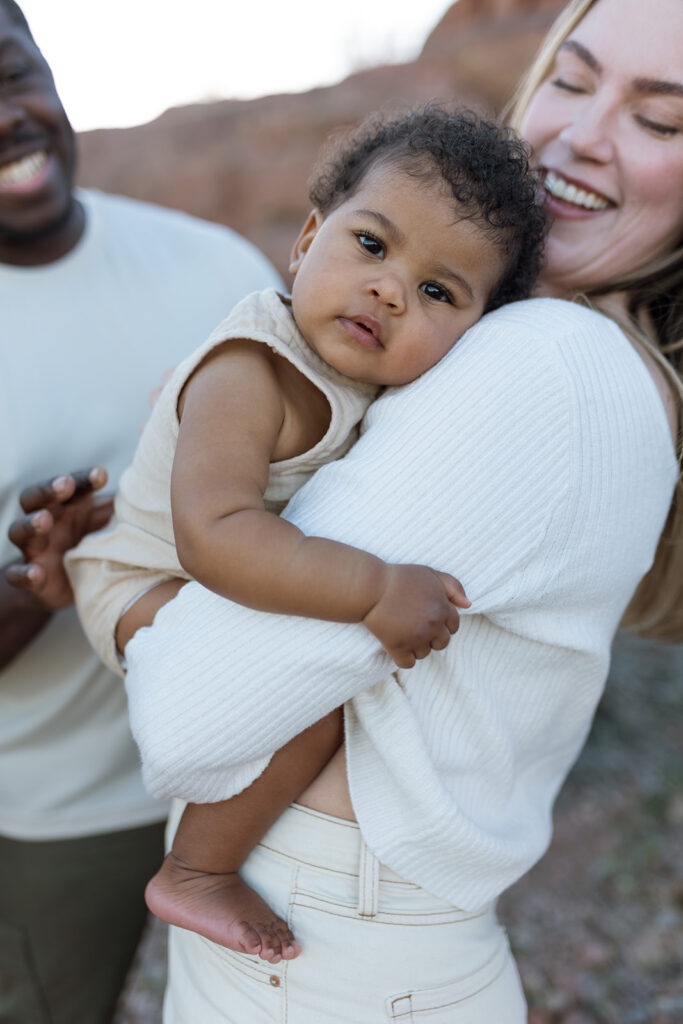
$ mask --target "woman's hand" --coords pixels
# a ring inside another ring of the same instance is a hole
[[[380,598],[363,620],[366,627],[374,634],[397,665],[402,668],[412,668],[417,660],[425,657],[433,650],[443,650],[459,627],[458,608],[470,608],[470,603],[459,581],[452,576],[421,565],[392,564],[387,566],[386,582]]]
[[[9,538],[21,551],[23,561],[9,565],[5,571],[7,581],[34,599],[35,607],[49,611],[68,606],[73,602],[73,592],[64,568],[63,558],[66,551],[75,546],[83,536],[106,525],[112,513],[114,499],[110,496],[95,496],[95,492],[101,489],[107,482],[107,471],[98,465],[88,470],[76,472],[30,486],[21,493],[20,502],[26,516],[13,522],[8,532]]]

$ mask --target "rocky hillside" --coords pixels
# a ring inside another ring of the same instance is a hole
[[[371,110],[435,98],[453,99],[493,113],[504,105],[547,28],[562,4],[555,0],[457,0],[434,29],[417,60],[407,64],[381,67],[355,74],[335,85],[299,94],[270,96],[248,101],[224,101],[172,109],[153,122],[135,128],[87,132],[80,136],[80,183],[160,203],[230,225],[251,239],[285,272],[289,248],[308,206],[306,184],[319,147],[335,128],[355,122]]]

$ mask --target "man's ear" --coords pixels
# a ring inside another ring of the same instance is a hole
[[[290,256],[289,272],[295,276],[303,260],[324,219],[320,209],[314,208],[309,215],[300,232],[292,248]]]

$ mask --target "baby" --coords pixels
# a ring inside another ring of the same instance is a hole
[[[408,668],[431,651],[445,648],[458,625],[458,610],[470,604],[454,577],[424,566],[388,564],[374,555],[325,538],[307,537],[277,514],[292,494],[320,465],[342,456],[355,439],[360,418],[381,387],[407,384],[436,364],[483,313],[528,295],[539,265],[544,225],[523,146],[507,132],[468,113],[451,113],[432,105],[392,119],[372,119],[340,143],[314,176],[310,196],[314,207],[293,246],[290,270],[295,277],[290,300],[272,291],[247,296],[199,349],[176,370],[153,411],[132,465],[122,478],[112,526],[85,539],[67,562],[86,631],[104,659],[116,666],[112,622],[119,651],[189,577],[231,600],[267,611],[365,624],[400,667]],[[167,922],[196,931],[225,946],[273,962],[298,955],[300,948],[286,925],[236,873],[246,855],[282,811],[313,780],[343,741],[340,710],[289,742],[252,786],[227,802],[186,808],[170,852],[145,893],[150,909]]]

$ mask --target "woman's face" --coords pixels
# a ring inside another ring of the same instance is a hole
[[[552,220],[540,290],[547,294],[561,295],[591,286],[630,271],[673,249],[683,237],[683,0],[598,0],[562,46],[549,76],[538,89],[523,120],[522,132],[534,149],[536,163],[542,169],[547,207]]]

